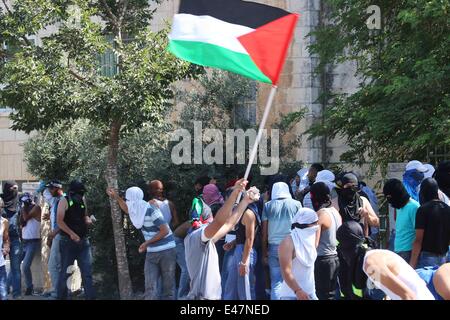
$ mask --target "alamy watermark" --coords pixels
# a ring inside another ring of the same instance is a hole
[[[224,129],[226,130],[208,128],[204,129],[201,121],[193,121],[194,125],[193,136],[188,129],[178,129],[173,132],[169,141],[178,142],[172,149],[171,154],[171,161],[176,165],[187,164],[224,164],[228,165],[241,164],[246,164],[246,154],[250,152],[258,135],[256,129]],[[260,164],[261,174],[266,175],[277,174],[279,167],[279,129],[270,129],[270,140],[267,134],[267,130],[264,130],[258,148],[258,153],[254,160],[253,164]]]
[[[371,5],[366,9],[366,13],[371,15],[367,18],[366,23],[368,29],[373,30],[381,30],[381,10],[379,6],[375,5]]]

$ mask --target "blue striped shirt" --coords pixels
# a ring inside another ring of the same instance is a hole
[[[147,248],[147,252],[158,252],[177,247],[176,246],[173,235],[167,223],[164,219],[162,212],[157,208],[152,205],[150,205],[145,215],[143,226],[141,230],[146,242],[151,239],[160,232],[160,226],[164,224],[168,226],[169,232],[164,238],[154,243],[150,244]]]

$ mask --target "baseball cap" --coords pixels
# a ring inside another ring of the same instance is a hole
[[[428,168],[421,162],[417,160],[413,160],[409,162],[408,162],[406,166],[406,171],[412,170],[416,170],[420,172],[424,172],[428,171]]]
[[[48,183],[47,183],[46,187],[49,188],[62,188],[62,183],[58,180],[52,180]]]

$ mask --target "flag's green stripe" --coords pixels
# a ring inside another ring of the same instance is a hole
[[[169,50],[178,57],[196,64],[223,69],[243,75],[252,79],[267,83],[273,83],[266,75],[264,75],[252,60],[249,55],[235,52],[216,45],[202,42],[175,40],[171,40],[169,46]]]

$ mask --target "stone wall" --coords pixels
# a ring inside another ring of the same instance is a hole
[[[14,180],[23,181],[34,180],[33,176],[27,172],[26,165],[24,161],[23,148],[23,143],[27,140],[29,136],[22,132],[10,130],[11,123],[9,116],[9,112],[4,111],[0,111],[0,182],[6,180]]]

